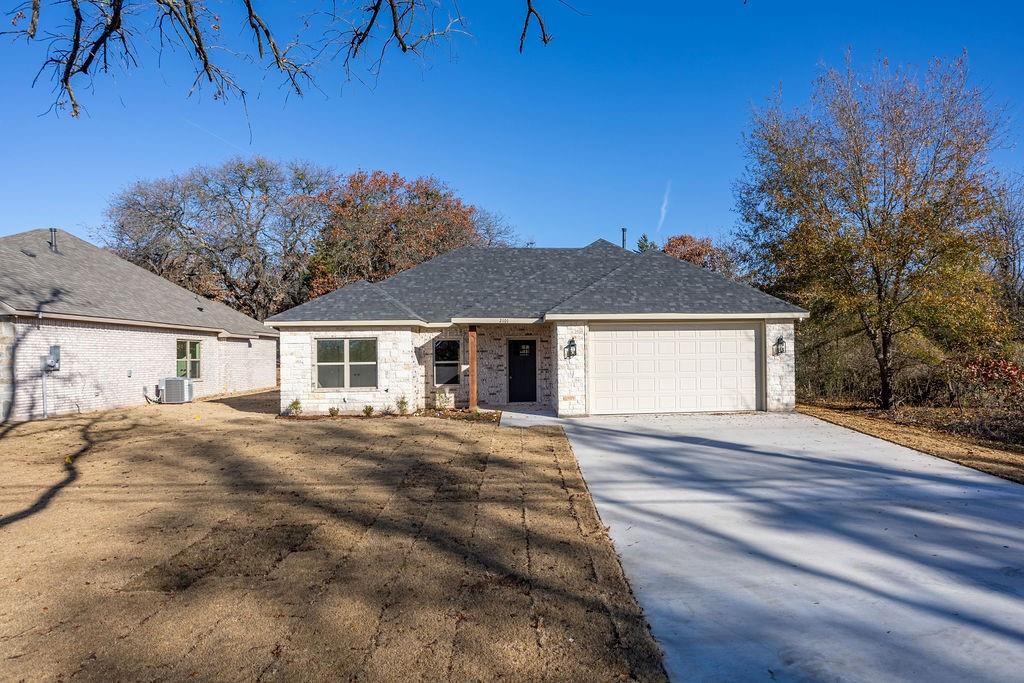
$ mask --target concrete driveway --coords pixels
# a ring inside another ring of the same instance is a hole
[[[799,414],[748,414],[591,418],[565,421],[566,430],[600,513],[611,534],[675,680],[855,680],[1018,681],[1024,668],[1024,487]]]

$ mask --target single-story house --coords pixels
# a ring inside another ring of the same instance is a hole
[[[276,387],[277,332],[225,305],[201,297],[64,231],[41,229],[0,237],[0,420],[23,420],[64,413],[82,412],[142,403],[155,395],[159,380],[172,377],[192,378],[195,397]]]
[[[410,410],[437,403],[469,407],[517,405],[571,415],[706,411],[791,410],[794,405],[794,321],[808,316],[804,309],[660,252],[634,253],[600,239],[584,248],[463,248],[448,253],[377,283],[356,282],[267,319],[281,334],[281,411],[298,399],[304,412],[354,412],[366,406],[394,409],[403,398]]]

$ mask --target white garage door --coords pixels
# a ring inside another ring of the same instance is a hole
[[[756,410],[758,406],[757,357],[758,327],[753,324],[704,324],[591,326],[588,341],[591,374],[588,383],[591,413],[596,414]]]

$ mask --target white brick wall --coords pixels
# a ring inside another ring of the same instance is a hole
[[[555,327],[553,350],[557,366],[555,392],[557,401],[556,410],[559,416],[587,415],[587,404],[586,397],[587,385],[586,378],[587,336],[588,328],[586,324],[579,325],[558,323]],[[566,358],[565,349],[571,338],[576,340],[577,355],[572,358]]]
[[[433,382],[433,348],[435,339],[454,338],[460,341],[462,383],[451,387],[455,394],[457,407],[468,405],[468,326],[436,330],[417,328],[370,328],[362,327],[284,328],[281,334],[281,408],[284,413],[293,400],[299,399],[305,414],[321,414],[336,406],[343,413],[360,412],[366,404],[380,410],[389,406],[395,410],[399,397],[406,397],[411,411],[432,404],[435,388]],[[537,339],[537,405],[553,406],[553,390],[552,325],[503,325],[478,325],[478,399],[481,404],[500,405],[507,402],[507,344],[509,339]],[[314,371],[316,338],[376,338],[378,342],[378,389],[315,389]]]
[[[175,376],[176,343],[180,338],[201,341],[201,379],[195,382],[196,397],[274,387],[276,383],[276,340],[268,338],[252,340],[223,340],[209,333],[71,321],[19,318],[12,322],[0,323],[0,356],[4,370],[0,372],[0,400],[7,399],[10,419],[18,420],[42,417],[42,361],[52,344],[61,346],[61,370],[47,375],[47,402],[50,415],[106,409],[144,403],[143,388],[153,397],[159,379]],[[11,331],[17,343],[11,344]]]
[[[367,405],[372,405],[376,410],[397,409],[397,401],[404,396],[413,410],[423,406],[423,386],[422,373],[414,348],[414,340],[420,337],[410,328],[325,327],[321,328],[285,328],[281,332],[281,409],[284,413],[293,400],[298,399],[305,414],[326,414],[332,406],[344,413],[357,413]],[[375,338],[377,342],[378,364],[378,386],[374,389],[316,389],[314,371],[316,352],[316,340],[329,338]]]
[[[326,413],[331,406],[343,412],[360,412],[365,405],[373,405],[375,409],[396,408],[397,400],[404,395],[411,411],[428,405],[433,397],[433,341],[440,338],[457,338],[461,341],[462,364],[462,383],[454,388],[457,406],[465,406],[468,401],[468,366],[467,327],[462,326],[440,330],[426,330],[419,328],[321,328],[284,329],[281,338],[281,403],[283,413],[294,399],[299,399],[305,413]],[[587,414],[587,324],[512,325],[478,325],[478,397],[481,404],[500,405],[507,403],[507,343],[509,339],[533,338],[537,340],[538,405],[554,407],[561,417]],[[372,337],[378,340],[378,389],[317,390],[314,386],[315,339],[332,337]],[[793,323],[766,323],[765,346],[767,411],[790,411],[795,403]],[[772,355],[771,346],[780,334],[787,339],[787,353],[780,356]],[[570,359],[565,357],[564,349],[574,337],[578,354]]]
[[[765,324],[764,356],[766,363],[765,369],[767,410],[772,412],[789,411],[795,407],[795,335],[793,322],[775,323],[769,322]],[[780,336],[785,340],[786,350],[784,354],[774,355],[773,346]]]
[[[554,406],[554,362],[552,350],[553,325],[549,324],[502,324],[502,325],[478,325],[478,352],[479,398],[481,403],[492,405],[503,405],[508,403],[508,340],[532,339],[536,341],[537,405],[547,407]]]

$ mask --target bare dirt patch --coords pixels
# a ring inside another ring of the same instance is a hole
[[[0,679],[113,679],[530,680],[666,680],[660,656],[580,475],[567,441],[558,428],[512,429],[484,423],[424,418],[312,421],[276,420],[276,395],[256,395],[181,406],[153,406],[19,425],[0,439],[0,548]]]
[[[902,415],[867,409],[831,407],[801,404],[798,411],[833,423],[1006,479],[1024,484],[1024,449],[1016,445],[955,432],[949,429],[941,429],[929,425],[943,425],[946,421],[939,416],[925,412],[906,413]]]

